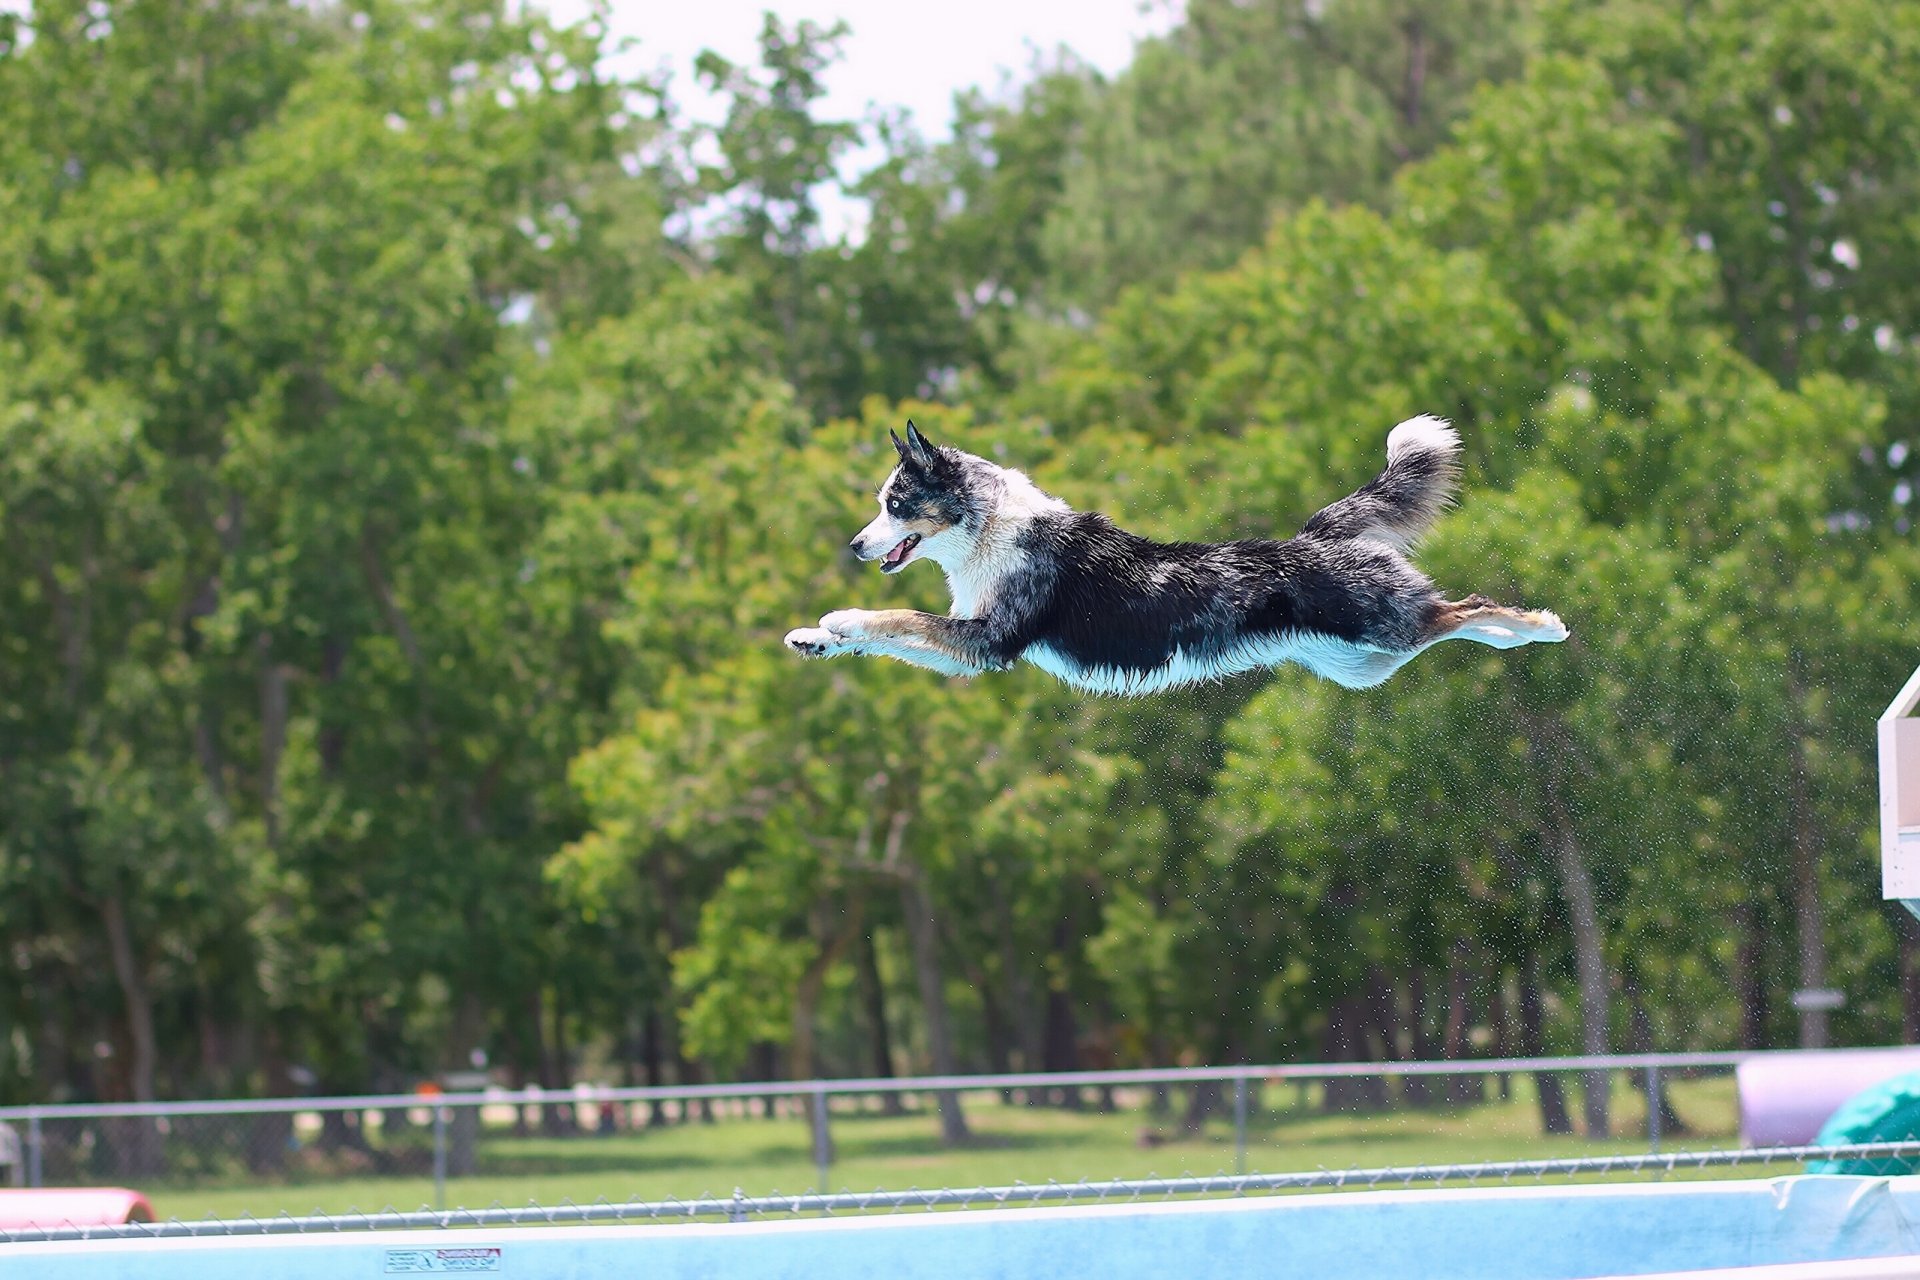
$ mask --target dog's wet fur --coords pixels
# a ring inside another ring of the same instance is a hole
[[[972,675],[1028,661],[1075,687],[1102,694],[1144,694],[1293,661],[1349,689],[1376,686],[1428,646],[1461,638],[1499,648],[1564,640],[1569,632],[1553,613],[1507,608],[1479,595],[1451,602],[1407,559],[1410,548],[1447,507],[1458,472],[1459,436],[1444,420],[1422,415],[1399,424],[1388,436],[1386,468],[1366,485],[1315,514],[1294,538],[1205,544],[1156,542],[1124,531],[1100,514],[1076,512],[1016,471],[930,440],[909,421],[905,440],[892,436],[900,461],[879,491],[881,513],[851,541],[853,552],[891,574],[922,558],[942,566],[954,601],[949,617],[908,610],[842,610],[786,635],[786,645],[809,658],[856,654],[888,656],[948,674]]]

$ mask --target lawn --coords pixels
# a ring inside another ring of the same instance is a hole
[[[832,1189],[927,1188],[1233,1171],[1235,1157],[1231,1119],[1213,1119],[1199,1135],[1179,1136],[1175,1118],[1155,1120],[1138,1108],[1107,1113],[1009,1105],[984,1092],[966,1099],[973,1140],[952,1150],[941,1148],[931,1108],[902,1116],[836,1113],[831,1126],[836,1151],[829,1181]],[[556,1138],[491,1134],[481,1143],[479,1176],[452,1179],[447,1186],[447,1206],[577,1202],[805,1191],[817,1187],[806,1124],[796,1119],[728,1118],[709,1124],[686,1124],[636,1132]],[[1646,1151],[1644,1099],[1624,1087],[1615,1091],[1612,1139],[1540,1135],[1537,1110],[1522,1079],[1510,1100],[1469,1106],[1394,1110],[1370,1114],[1327,1114],[1318,1109],[1318,1089],[1301,1095],[1291,1085],[1268,1088],[1248,1127],[1247,1169],[1257,1172],[1423,1165]],[[145,1187],[163,1219],[433,1206],[431,1176],[357,1176],[283,1184]],[[1667,1149],[1726,1147],[1737,1139],[1733,1081],[1726,1076],[1673,1082],[1674,1104],[1692,1132],[1666,1142]],[[1756,1168],[1718,1171],[1714,1177],[1782,1172]]]

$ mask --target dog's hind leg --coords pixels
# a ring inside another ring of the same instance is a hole
[[[1532,643],[1556,643],[1567,639],[1569,632],[1563,622],[1552,612],[1516,609],[1500,605],[1484,596],[1472,595],[1463,600],[1442,605],[1434,620],[1431,635],[1423,644],[1422,648],[1451,639],[1463,639],[1502,649],[1513,648]]]
[[[1422,648],[1402,650],[1379,650],[1348,653],[1335,665],[1323,661],[1303,663],[1316,674],[1347,689],[1368,689],[1381,684],[1420,653]]]

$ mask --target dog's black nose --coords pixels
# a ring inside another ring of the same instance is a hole
[[[861,548],[861,540],[857,536],[848,543],[849,549],[858,554]]]

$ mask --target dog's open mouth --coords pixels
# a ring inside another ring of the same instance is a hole
[[[905,565],[913,552],[922,539],[920,534],[911,534],[883,556],[882,571],[891,574]]]

